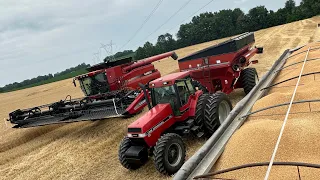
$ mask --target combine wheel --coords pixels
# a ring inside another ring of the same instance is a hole
[[[127,137],[125,137],[122,141],[120,145],[119,152],[119,160],[123,167],[128,168],[126,169],[134,170],[139,168],[144,164],[145,164],[148,159],[148,154],[144,159],[143,157],[141,162],[141,159],[138,163],[138,161],[133,162],[135,161],[129,160],[131,159],[127,157],[125,153],[132,145],[132,144],[131,140]]]
[[[184,163],[186,154],[186,149],[184,144],[183,141],[180,136],[174,133],[170,133],[163,135],[157,142],[155,147],[154,148],[154,161],[156,168],[160,173],[168,175],[171,175],[178,171]]]
[[[254,87],[259,81],[258,75],[256,69],[254,68],[245,68],[241,73],[240,78],[245,94],[248,94]]]
[[[197,90],[201,90],[205,93],[209,92],[208,91],[206,87],[202,85],[199,81],[196,80],[192,81],[194,86],[195,87],[199,89]]]
[[[206,133],[206,134],[210,135],[214,133],[216,129],[220,126],[227,117],[232,109],[232,107],[231,103],[229,99],[225,94],[221,92],[217,92],[217,93],[211,95],[206,98],[205,99],[203,103],[202,114],[199,115],[200,118],[202,118],[203,124],[203,128]],[[200,102],[201,101],[197,102],[200,103]]]

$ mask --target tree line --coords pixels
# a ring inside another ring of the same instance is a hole
[[[192,45],[205,42],[232,36],[250,31],[255,31],[266,28],[312,17],[320,14],[320,0],[302,0],[298,7],[294,0],[289,0],[285,2],[284,7],[277,10],[278,11],[269,10],[264,6],[258,6],[249,10],[248,13],[244,13],[240,8],[233,9],[221,10],[217,12],[205,12],[192,18],[191,22],[181,25],[176,35],[176,38],[173,38],[173,35],[168,33],[158,36],[157,42],[154,44],[147,42],[141,47],[138,48],[135,52],[135,59],[140,59],[166,52]]]
[[[90,64],[88,64],[82,63],[75,67],[72,67],[60,72],[54,74],[50,74],[36,77],[37,78],[28,79],[21,82],[16,82],[6,85],[5,86],[0,88],[0,93],[12,91],[35,86],[53,82],[69,78],[85,73],[87,67],[90,67]]]

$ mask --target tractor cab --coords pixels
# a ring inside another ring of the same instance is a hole
[[[74,83],[75,85],[75,80],[78,80],[81,88],[83,92],[86,96],[90,96],[100,94],[106,93],[110,91],[110,89],[107,77],[106,76],[106,72],[103,70],[99,70],[97,71],[89,72],[89,73],[82,75],[78,76],[74,79]]]
[[[151,102],[153,107],[154,107],[159,104],[164,104],[169,103],[172,109],[175,116],[177,116],[181,115],[180,108],[188,103],[189,96],[195,93],[195,89],[193,85],[192,84],[192,80],[188,72],[179,72],[181,73],[177,73],[169,75],[168,75],[162,78],[159,78],[149,83],[149,88],[151,92]]]

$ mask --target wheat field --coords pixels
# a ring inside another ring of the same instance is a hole
[[[92,122],[83,122],[68,124],[55,125],[25,129],[12,129],[10,124],[5,121],[0,121],[0,179],[117,179],[170,179],[171,177],[163,176],[157,172],[151,160],[143,167],[135,171],[130,171],[122,167],[118,161],[118,147],[121,140],[126,134],[126,127],[144,113],[142,113],[134,117],[127,119],[115,118]],[[320,21],[320,17],[313,18],[262,30],[255,32],[256,42],[256,46],[264,46],[264,54],[257,55],[252,59],[258,59],[259,63],[252,66],[256,68],[260,76],[267,72],[274,62],[282,53],[285,49],[297,47],[319,39],[320,35],[317,31],[317,25]],[[0,94],[0,116],[1,120],[7,118],[8,113],[19,108],[25,108],[53,102],[63,99],[69,94],[74,98],[83,96],[80,88],[73,87],[72,80],[69,79],[32,88],[8,93]],[[169,58],[153,64],[164,75],[177,71],[178,67],[177,61]],[[229,38],[226,38],[179,49],[175,51],[179,57],[183,57],[198,50],[223,41]],[[187,158],[191,156],[205,141],[205,139],[187,139]],[[240,89],[230,94],[229,96],[234,104],[244,97],[244,92]]]

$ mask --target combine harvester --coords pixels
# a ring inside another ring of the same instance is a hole
[[[14,124],[13,128],[25,128],[53,124],[75,122],[89,120],[98,120],[112,117],[131,116],[141,111],[147,105],[143,93],[140,92],[138,83],[146,84],[151,81],[160,77],[161,77],[160,73],[151,63],[170,56],[174,59],[178,58],[175,52],[169,52],[140,60],[134,63],[131,58],[127,58],[111,62],[106,62],[98,64],[88,68],[89,73],[75,77],[73,81],[75,87],[78,79],[81,89],[86,97],[78,99],[71,99],[70,95],[65,98],[67,99],[50,104],[24,109],[19,109],[9,113],[9,121]]]
[[[171,175],[178,171],[185,161],[186,149],[181,136],[189,134],[193,134],[200,138],[205,135],[212,135],[227,117],[232,109],[231,103],[226,95],[232,92],[236,88],[244,88],[245,93],[249,93],[259,80],[255,68],[244,68],[249,65],[258,61],[250,61],[250,58],[257,53],[262,53],[263,48],[252,48],[253,43],[255,42],[253,33],[246,33],[227,41],[200,51],[179,60],[180,72],[167,75],[150,82],[147,89],[141,84],[148,104],[149,111],[133,123],[129,125],[127,137],[124,138],[120,145],[119,152],[119,158],[120,162],[125,168],[134,170],[139,168],[147,162],[149,155],[153,153],[156,169],[161,173]],[[149,101],[149,91],[151,94],[151,104]],[[211,94],[207,93],[208,90]]]
[[[319,179],[320,175],[319,170],[315,170],[320,168],[319,157],[320,150],[318,140],[320,129],[319,116],[320,94],[319,89],[320,45],[320,41],[290,50],[286,50],[248,95],[237,104],[222,124],[208,140],[180,169],[175,175],[174,180],[197,179],[313,179]]]

